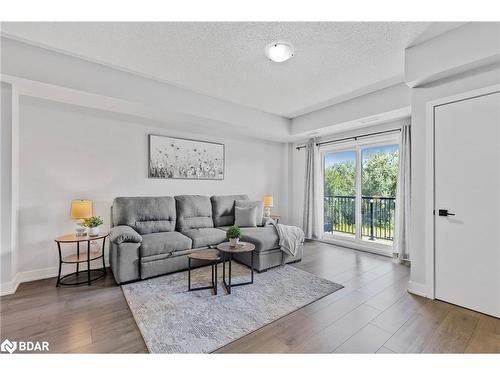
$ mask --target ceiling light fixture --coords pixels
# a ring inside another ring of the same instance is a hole
[[[277,43],[272,43],[265,47],[265,53],[266,55],[271,61],[280,63],[286,61],[295,55],[293,53],[293,47],[286,43],[276,42]]]

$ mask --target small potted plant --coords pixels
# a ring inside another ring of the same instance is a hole
[[[240,228],[238,226],[234,225],[235,226],[231,226],[227,231],[227,237],[229,240],[230,245],[231,247],[235,247],[238,245],[241,234]]]
[[[84,221],[82,225],[89,228],[88,235],[91,236],[98,236],[100,230],[99,226],[103,224],[103,219],[99,216],[94,216],[83,220]]]

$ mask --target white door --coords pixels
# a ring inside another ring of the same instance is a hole
[[[435,151],[435,297],[439,299],[500,318],[500,93],[496,92],[435,107],[434,111]]]

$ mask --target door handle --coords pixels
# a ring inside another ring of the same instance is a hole
[[[455,214],[450,212],[446,209],[439,209],[438,212],[439,216],[455,216]]]

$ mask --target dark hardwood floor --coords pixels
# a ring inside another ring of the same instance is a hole
[[[294,266],[344,285],[343,289],[280,319],[218,350],[217,352],[244,353],[250,352],[267,353],[359,353],[405,353],[434,352],[457,353],[469,352],[500,353],[500,320],[439,301],[430,300],[407,293],[406,288],[410,269],[387,258],[316,242],[310,242],[305,245],[304,259]],[[0,317],[1,339],[49,341],[51,352],[110,352],[135,353],[148,352],[120,288],[109,274],[105,279],[97,282],[91,287],[55,288],[55,278],[22,284],[16,294],[0,298]]]

